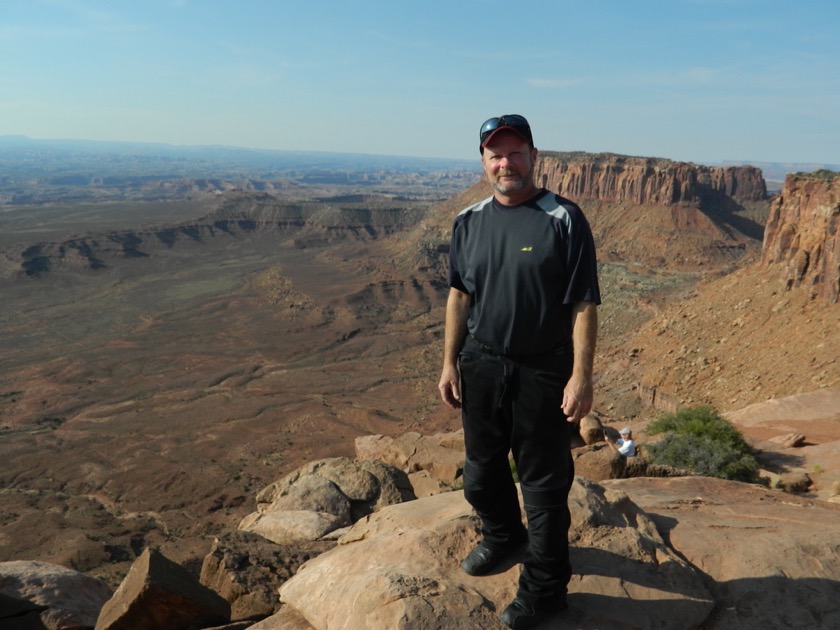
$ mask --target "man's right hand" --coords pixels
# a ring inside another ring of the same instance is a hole
[[[443,401],[453,409],[461,409],[460,375],[456,366],[444,366],[438,387]]]

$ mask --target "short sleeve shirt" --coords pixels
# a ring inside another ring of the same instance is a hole
[[[618,448],[618,452],[623,455],[628,456],[635,456],[635,444],[633,440],[617,439]]]
[[[541,192],[523,205],[505,206],[491,197],[462,210],[453,223],[450,251],[450,286],[471,296],[467,331],[481,342],[507,355],[523,357],[571,352],[572,330],[572,307],[577,302],[585,301],[601,304],[595,247],[590,227],[581,209],[569,200],[545,190]]]

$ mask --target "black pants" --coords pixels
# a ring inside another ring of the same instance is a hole
[[[519,478],[528,525],[529,544],[520,578],[518,596],[537,604],[564,596],[571,576],[568,543],[569,520],[568,495],[575,475],[570,445],[572,427],[561,410],[563,390],[571,374],[571,357],[546,356],[516,361],[496,354],[469,337],[460,356],[462,411],[466,453],[464,476],[464,495],[481,519],[484,543],[492,547],[503,547],[517,541],[523,534],[521,511],[508,457],[512,453]]]

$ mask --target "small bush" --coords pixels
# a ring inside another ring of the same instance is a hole
[[[647,429],[648,434],[666,433],[662,440],[649,446],[650,455],[653,463],[687,469],[702,475],[756,483],[758,479],[758,466],[751,449],[738,430],[708,405],[678,410],[675,414],[666,414],[653,421]]]

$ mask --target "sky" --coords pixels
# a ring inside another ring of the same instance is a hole
[[[23,135],[37,139],[111,140],[447,158],[478,158],[478,129],[485,119],[507,113],[520,113],[530,120],[537,147],[543,150],[609,152],[712,164],[729,160],[840,164],[840,3],[836,0],[444,0],[290,0],[0,0],[0,135]]]

